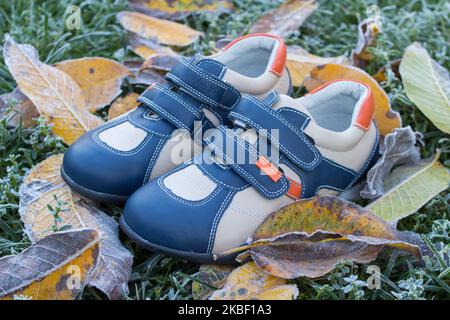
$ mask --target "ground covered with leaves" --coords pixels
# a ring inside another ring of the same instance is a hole
[[[300,46],[313,54],[324,57],[350,56],[358,37],[358,23],[367,18],[369,5],[377,4],[381,10],[382,30],[374,47],[369,50],[373,57],[364,68],[370,74],[374,74],[381,68],[387,65],[386,78],[380,83],[388,95],[392,108],[400,113],[404,126],[409,126],[423,134],[421,152],[423,158],[433,155],[436,149],[441,149],[440,162],[450,168],[450,137],[437,128],[414,104],[407,96],[395,66],[391,68],[390,63],[401,58],[406,47],[416,41],[421,43],[435,61],[446,69],[450,69],[450,37],[449,4],[446,0],[436,1],[429,0],[373,1],[356,0],[352,1],[319,1],[319,7],[303,24],[300,29],[285,38],[287,44]],[[448,189],[435,197],[414,214],[400,221],[398,229],[419,232],[432,251],[435,259],[426,259],[422,265],[415,264],[411,258],[386,249],[373,264],[381,268],[381,289],[369,290],[365,285],[368,275],[366,266],[343,261],[330,274],[312,280],[303,276],[291,282],[298,285],[299,299],[450,299],[450,287],[448,265],[439,252],[449,251],[450,211]],[[70,59],[95,56],[110,58],[120,62],[138,58],[128,46],[127,34],[116,19],[117,13],[128,10],[126,0],[65,1],[46,1],[18,0],[13,2],[0,2],[0,37],[3,46],[6,33],[19,43],[31,44],[38,50],[41,61],[50,64]],[[44,119],[40,119],[37,124],[27,128],[21,125],[12,127],[6,117],[0,121],[0,256],[20,253],[31,244],[25,232],[18,212],[19,188],[30,168],[50,156],[64,152],[68,146],[54,134]],[[129,286],[128,299],[192,299],[191,283],[197,281],[198,265],[142,250],[121,235],[121,240],[134,255],[134,264]],[[232,38],[247,33],[255,21],[270,9],[278,6],[282,1],[256,1],[234,0],[235,12],[231,14],[195,13],[179,21],[203,33],[204,37],[180,52],[187,55],[199,52],[209,55],[216,40],[222,37]],[[66,25],[67,7],[74,3],[81,8],[83,24],[80,30],[68,30]],[[0,94],[11,92],[17,84],[0,56]],[[106,299],[105,294],[88,286],[81,295],[81,299]],[[122,210],[118,207],[106,206],[104,210],[117,218]],[[108,107],[97,111],[97,115],[107,118]],[[126,82],[122,88],[124,95],[133,90]],[[307,91],[299,87],[293,94],[299,96]]]

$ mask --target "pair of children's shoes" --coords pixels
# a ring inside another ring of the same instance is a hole
[[[378,131],[373,121],[374,101],[369,87],[358,82],[340,81],[329,83],[298,99],[290,98],[290,80],[286,67],[286,49],[282,39],[266,34],[254,34],[236,39],[217,55],[182,59],[166,76],[169,85],[151,85],[139,98],[141,105],[136,109],[84,135],[71,146],[65,155],[61,173],[66,182],[78,193],[94,200],[126,205],[120,223],[124,232],[137,243],[149,249],[200,263],[226,262],[227,257],[214,261],[215,255],[247,242],[255,230],[271,212],[298,199],[311,197],[317,194],[338,194],[356,184],[376,159],[378,144]]]

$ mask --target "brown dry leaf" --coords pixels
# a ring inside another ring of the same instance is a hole
[[[156,55],[152,55],[143,62],[142,68],[144,69],[149,68],[147,69],[152,69],[163,72],[166,72],[173,68],[179,61],[179,60],[176,56],[163,54],[154,54]]]
[[[167,84],[167,82],[161,74],[155,71],[148,69],[142,69],[142,63],[137,61],[129,60],[123,63],[132,71],[132,75],[128,77],[128,81],[132,84],[140,84],[149,86],[154,83],[163,84]]]
[[[286,280],[281,278],[270,275],[265,272],[257,266],[252,261],[237,268],[229,275],[223,288],[214,292],[211,296],[210,300],[291,300],[296,299],[299,293],[296,285],[287,285]]]
[[[392,110],[390,104],[388,96],[375,80],[368,74],[359,68],[334,64],[326,64],[314,67],[311,71],[310,76],[305,79],[304,84],[307,90],[310,91],[330,81],[337,80],[352,80],[361,82],[366,84],[371,88],[375,102],[375,121],[382,136],[390,133],[394,130],[392,129],[401,127],[401,118],[398,112]]]
[[[146,39],[133,32],[129,32],[128,37],[129,45],[133,51],[142,58],[146,59],[155,54],[161,54],[172,55],[176,56],[177,55],[170,47],[162,46],[157,40],[153,38],[149,39]]]
[[[121,93],[121,87],[122,79],[129,75],[130,71],[123,65],[113,60],[99,57],[93,57],[91,58],[84,58],[64,61],[54,64],[58,69],[68,74],[79,86],[85,99],[86,107],[90,112],[94,112],[111,103],[111,101]]]
[[[28,128],[33,126],[37,123],[34,119],[39,117],[39,114],[34,104],[17,88],[9,93],[0,96],[0,118],[8,117],[8,124],[15,127],[20,125],[21,119],[23,127]],[[6,114],[5,112],[8,108],[12,108],[10,113]]]
[[[318,7],[318,5],[315,0],[288,0],[279,7],[271,10],[256,21],[250,29],[249,33],[268,33],[284,37],[297,30],[303,23]]]
[[[374,46],[376,43],[377,37],[381,30],[380,24],[377,20],[373,18],[369,18],[361,22],[358,26],[358,38],[356,46],[352,53],[353,65],[361,68],[366,66],[368,61],[372,60],[372,55],[368,52],[367,48]]]
[[[357,205],[337,197],[325,196],[297,201],[284,207],[272,214],[258,227],[253,236],[253,241],[250,245],[237,248],[227,253],[249,249],[250,254],[257,265],[267,272],[275,276],[290,279],[302,276],[313,278],[322,276],[334,269],[336,263],[343,260],[349,260],[361,263],[367,263],[373,261],[384,247],[389,247],[412,254],[419,259],[421,255],[419,247],[410,243],[409,238],[392,227],[369,211]]]
[[[229,12],[233,10],[233,4],[231,0],[219,0],[215,1],[211,0],[181,0],[177,1],[169,0],[129,0],[128,2],[130,7],[134,10],[159,18],[164,19],[178,20],[186,18],[189,15],[194,12],[215,12],[213,13]]]
[[[108,120],[111,120],[127,112],[136,108],[139,104],[137,100],[139,96],[137,93],[132,92],[127,95],[126,96],[117,98],[111,105],[111,106],[108,112]]]
[[[96,231],[91,229],[83,229],[81,230],[52,234],[38,241],[19,255],[3,257],[0,261],[0,299],[21,299],[44,300],[72,300],[76,298],[83,288],[90,276],[98,258],[98,235]]]
[[[417,163],[420,159],[420,150],[417,144],[421,142],[422,136],[419,132],[414,132],[410,126],[402,128],[397,128],[391,133],[385,136],[380,143],[379,150],[380,156],[376,162],[367,173],[364,186],[360,193],[361,197],[367,199],[374,199],[380,197],[385,193],[384,184],[385,180],[389,177],[390,173],[393,168],[401,165]]]
[[[123,292],[127,293],[127,284],[131,273],[132,261],[132,256],[121,244],[118,238],[118,225],[113,219],[98,209],[90,202],[73,193],[60,177],[60,169],[64,155],[60,154],[52,156],[35,166],[25,178],[23,183],[19,190],[20,196],[19,212],[27,234],[33,243],[61,229],[76,230],[86,228],[92,228],[99,232],[100,243],[99,259],[95,271],[87,283],[96,286],[111,298],[116,299],[121,297]],[[58,201],[66,203],[60,209],[58,222],[49,210],[48,205],[54,208],[58,207]]]
[[[205,300],[209,298],[215,290],[221,289],[224,285],[229,275],[233,269],[231,266],[223,265],[201,265],[197,277],[198,281],[193,281],[192,286],[192,295],[195,300]]]
[[[151,17],[141,13],[135,12],[128,12],[124,11],[117,14],[117,18],[120,24],[128,31],[136,33],[145,38],[150,39],[157,39],[161,44],[176,46],[188,46],[197,40],[203,33],[199,32],[184,25],[175,22],[163,20]]]
[[[11,37],[7,36],[5,42],[4,49],[4,54],[5,62],[22,92],[33,102],[40,114],[44,116],[53,125],[52,131],[63,139],[69,145],[85,132],[95,128],[104,123],[100,118],[93,115],[86,110],[85,102],[81,90],[75,81],[70,76],[54,67],[46,65],[39,60],[37,50],[30,45],[26,45],[17,44]]]
[[[309,76],[310,72],[315,66],[323,64],[332,63],[340,64],[345,65],[349,65],[350,63],[349,59],[345,56],[331,57],[322,57],[314,55],[310,53],[304,49],[298,46],[287,46],[287,65],[290,75],[291,75],[292,85],[298,87],[302,85],[305,78]]]
[[[374,74],[372,76],[376,81],[380,83],[388,80],[387,79],[388,67],[398,79],[399,78],[400,78],[399,68],[401,60],[402,59],[396,59],[389,63],[389,65],[386,65],[382,67]]]
[[[223,49],[234,40],[232,38],[225,36],[219,36],[219,37],[215,42],[213,46],[212,51],[216,53]]]

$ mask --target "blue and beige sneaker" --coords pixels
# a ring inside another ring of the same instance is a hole
[[[156,84],[149,87],[139,98],[140,107],[83,135],[66,152],[61,170],[62,177],[73,190],[86,197],[98,201],[121,204],[136,190],[148,181],[166,173],[193,156],[196,147],[201,151],[201,138],[199,147],[194,142],[196,136],[201,135],[203,131],[226,122],[228,114],[241,99],[241,92],[263,97],[273,90],[287,95],[291,88],[289,75],[285,67],[286,59],[286,48],[282,38],[264,34],[253,34],[236,39],[220,52],[212,56],[183,59],[165,76],[169,83],[165,86]],[[184,146],[181,150],[190,150],[173,157],[174,147],[180,144]]]
[[[134,193],[127,202],[121,220],[121,227],[134,241],[146,248],[200,263],[212,263],[214,255],[246,243],[256,229],[270,213],[298,199],[311,197],[317,194],[337,195],[363,179],[367,170],[376,160],[378,153],[378,131],[373,120],[374,103],[370,88],[360,83],[351,81],[337,81],[329,83],[315,91],[298,99],[272,92],[262,100],[244,95],[229,114],[232,125],[228,127],[222,125],[205,133],[206,146],[204,152],[170,172],[147,184]],[[226,262],[226,258],[214,262]]]

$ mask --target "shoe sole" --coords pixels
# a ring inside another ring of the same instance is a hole
[[[118,205],[124,205],[129,197],[127,196],[118,195],[98,192],[86,188],[78,184],[69,177],[65,172],[63,166],[61,166],[61,175],[63,179],[69,186],[72,190],[81,195],[89,199],[100,202],[113,204]]]
[[[192,252],[182,251],[169,248],[152,243],[144,239],[138,235],[127,225],[122,216],[119,222],[121,229],[127,236],[139,246],[143,248],[154,252],[161,253],[165,255],[180,259],[185,260],[196,263],[203,264],[224,264],[233,265],[237,264],[236,259],[237,254],[230,255],[221,257],[218,257],[212,254],[204,254]]]

